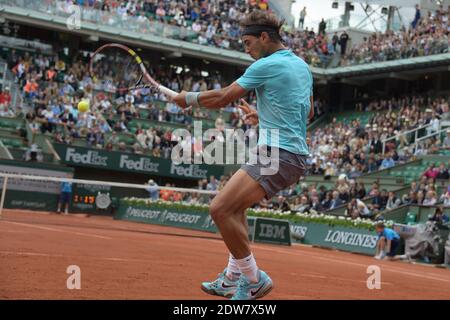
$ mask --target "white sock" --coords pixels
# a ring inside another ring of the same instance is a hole
[[[234,281],[239,279],[240,273],[239,267],[237,263],[235,258],[233,257],[231,253],[229,254],[229,258],[226,275],[228,279],[230,279]]]
[[[258,282],[257,271],[258,273],[258,268],[254,257],[251,253],[248,257],[241,259],[236,259],[237,264],[239,267],[240,272],[244,274],[249,280],[249,281],[254,283]]]

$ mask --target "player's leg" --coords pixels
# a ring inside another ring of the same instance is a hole
[[[249,243],[247,225],[244,221],[244,214],[245,210],[262,199],[266,193],[259,183],[242,170],[238,170],[217,196],[213,200],[210,206],[210,213],[220,232],[231,254],[238,260],[248,257],[251,253]]]
[[[235,257],[230,253],[229,255],[229,259],[226,271],[226,275],[229,280],[235,281],[239,279],[241,273]],[[242,225],[244,225],[248,235],[248,225],[247,216],[245,212],[245,210],[243,210],[243,212],[237,216],[241,217],[241,221]]]
[[[259,184],[249,176],[244,170],[239,170],[230,180],[221,191],[213,200],[210,206],[210,210],[211,216],[216,224],[230,252],[227,268],[220,274],[216,280],[202,283],[201,289],[210,294],[231,297],[236,291],[238,276],[240,276],[239,262],[240,258],[247,258],[251,256],[250,262],[252,263],[247,270],[251,278],[257,280],[257,271],[256,262],[251,254],[248,236],[248,225],[245,213],[245,210],[265,195],[265,192]]]
[[[244,300],[260,298],[267,294],[272,289],[273,285],[272,281],[264,271],[260,270],[257,266],[256,261],[250,249],[250,245],[248,237],[248,225],[246,221],[245,210],[249,207],[258,202],[267,194],[258,182],[241,169],[234,175],[224,188],[214,199],[210,207],[210,212],[212,217],[219,229],[226,244],[236,261],[240,271],[242,273],[236,291],[232,299]]]
[[[213,295],[223,296],[229,298],[230,298],[235,294],[241,273],[237,262],[233,255],[229,253],[227,266],[222,273],[218,274],[217,278],[213,281],[202,282],[201,289],[207,293]],[[246,216],[243,212],[242,217],[245,217],[245,222],[242,218],[242,222],[248,229],[248,225],[247,221]]]
[[[239,170],[230,180],[225,186],[223,190],[214,198],[210,206],[210,213],[222,236],[230,252],[228,261],[228,265],[222,273],[218,275],[217,279],[211,282],[204,282],[201,286],[202,290],[210,294],[228,297],[232,296],[236,293],[238,279],[240,275],[239,262],[242,258],[247,258],[251,256],[250,263],[250,267],[244,264],[250,277],[257,281],[257,268],[255,260],[251,254],[248,236],[248,225],[245,210],[253,204],[259,201],[266,193],[259,184],[249,176],[244,170]]]

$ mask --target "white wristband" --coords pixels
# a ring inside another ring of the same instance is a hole
[[[199,100],[198,102],[198,97],[200,94],[200,92],[188,92],[186,95],[185,99],[186,103],[187,106],[200,107]]]

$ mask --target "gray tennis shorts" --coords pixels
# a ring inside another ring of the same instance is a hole
[[[301,176],[303,176],[306,170],[306,155],[295,154],[283,149],[278,148],[279,155],[278,166],[278,170],[275,171],[275,174],[265,174],[264,171],[272,171],[266,169],[272,167],[274,163],[262,164],[259,156],[256,164],[245,164],[241,166],[241,169],[251,176],[254,180],[258,182],[266,192],[266,198],[269,199],[273,197],[278,192],[285,189],[299,180]],[[273,153],[273,147],[268,147],[269,150],[268,157]]]

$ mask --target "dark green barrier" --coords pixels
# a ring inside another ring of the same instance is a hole
[[[119,207],[115,215],[114,219],[124,220],[184,228],[217,233],[217,228],[207,211],[185,208],[170,208],[167,206],[162,206],[157,204],[141,205],[130,205],[121,200]],[[289,245],[291,244],[290,235],[289,222],[282,220],[254,217],[248,217],[249,237],[250,241]]]
[[[36,192],[28,192],[12,190],[7,190],[5,197],[4,207],[10,209],[21,209],[43,211],[50,211],[54,212],[57,208],[58,198],[58,194],[52,194]]]
[[[255,237],[255,233],[256,219],[255,217],[247,217],[248,225],[249,240],[253,242]]]
[[[62,162],[74,166],[91,167],[103,169],[128,172],[143,173],[152,175],[195,180],[200,179],[208,178],[212,175],[219,179],[224,173],[224,166],[217,165],[195,164],[184,164],[176,165],[169,159],[158,158],[134,154],[111,151],[107,151],[99,149],[93,149],[81,147],[69,146],[61,144],[54,144],[55,150],[59,155]]]
[[[4,207],[14,209],[23,209],[43,211],[56,211],[58,199],[60,192],[60,183],[47,181],[30,180],[8,179]],[[60,177],[73,178],[73,169],[61,166],[51,165],[42,163],[21,161],[17,160],[6,160],[2,159],[0,162],[0,172],[12,174],[26,175]],[[0,178],[0,192],[3,186],[3,178]]]
[[[162,225],[178,227],[211,232],[217,232],[217,229],[209,214],[205,212],[199,212],[194,210],[180,209],[175,208],[169,209],[158,208],[157,206],[131,206],[121,203],[114,219],[126,220]]]
[[[314,223],[303,223],[299,224],[291,224],[291,231],[304,238],[300,240],[294,239],[295,242],[319,246],[321,247],[332,248],[340,250],[361,253],[370,255],[374,255],[376,246],[377,237],[376,232],[358,228],[353,228]]]
[[[264,218],[257,218],[256,221],[254,239],[255,242],[259,242],[279,244],[286,245],[291,245],[291,237],[290,232],[289,221],[285,220],[274,219]]]

